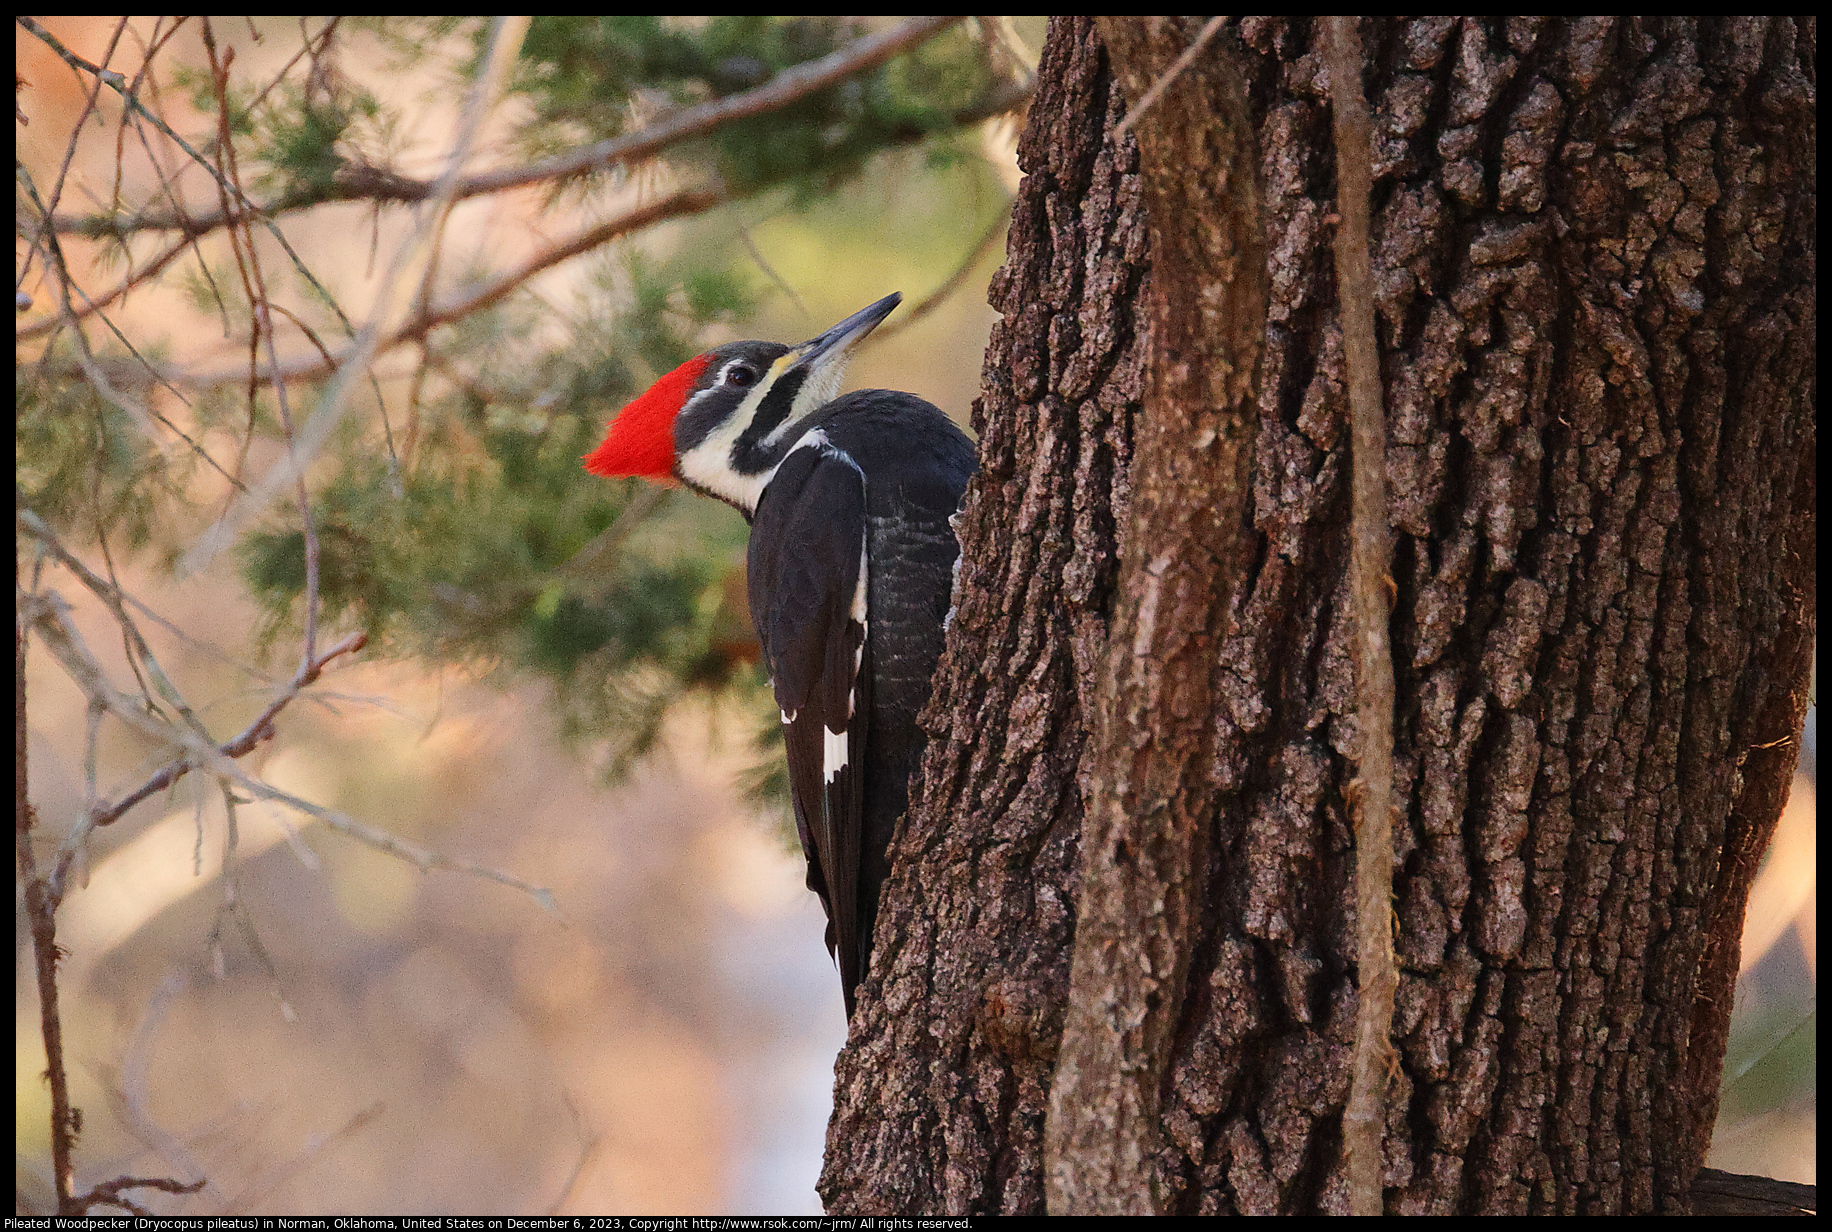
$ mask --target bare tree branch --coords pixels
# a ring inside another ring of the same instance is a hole
[[[239,480],[227,473],[204,448],[164,415],[128,397],[114,386],[92,353],[70,298],[72,290],[81,294],[70,275],[59,240],[41,226],[38,234],[45,242],[45,249],[57,273],[57,285],[63,310],[57,324],[71,323],[78,366],[99,395],[125,412],[150,439],[157,440],[160,436],[156,423],[184,441],[194,453],[224,476],[233,485],[239,487]],[[28,197],[44,218],[43,206],[29,173],[21,164],[16,173]],[[141,367],[152,373],[151,364],[141,356],[105,315],[103,320]]]
[[[270,297],[251,230],[244,225],[229,228],[229,237],[253,316],[249,342],[249,376],[246,393],[251,426],[260,382],[256,376],[263,341],[271,364],[278,365]],[[312,507],[303,469],[299,467],[294,488],[302,525],[305,579],[301,673],[315,661],[319,601],[319,547]],[[227,84],[233,48],[228,49],[220,62],[210,20],[205,16],[202,25],[217,105],[219,154],[223,176],[219,183],[232,183],[241,192],[239,165],[232,136]],[[286,383],[275,384],[275,400],[289,455],[297,446]],[[223,208],[228,211],[228,188],[221,189]]]
[[[378,353],[424,338],[431,330],[500,301],[537,273],[613,240],[667,220],[705,212],[734,199],[737,193],[722,184],[679,189],[663,198],[631,208],[536,253],[509,272],[489,282],[465,290],[440,305],[427,308],[396,329],[377,349]],[[258,370],[262,381],[319,379],[347,362],[346,356],[295,357]],[[954,117],[954,123],[965,127],[1003,113],[1028,101],[1030,86],[1015,86],[997,92]],[[194,389],[243,379],[244,368],[197,370],[155,365],[154,370],[166,381]],[[161,252],[141,273],[74,314],[77,319],[119,298],[145,277],[158,273],[189,245],[189,240]],[[61,321],[41,321],[15,331],[18,342],[41,337]],[[917,307],[922,308],[955,289],[952,279]],[[969,270],[981,251],[976,249],[957,276]],[[996,229],[983,243],[996,239]]]
[[[293,483],[314,458],[344,413],[351,384],[378,351],[387,322],[395,317],[413,267],[424,257],[430,239],[447,206],[487,113],[493,108],[527,27],[528,18],[498,18],[461,115],[460,126],[447,159],[447,167],[414,230],[397,251],[382,281],[371,317],[356,338],[347,361],[320,398],[318,407],[297,435],[285,459],[270,469],[257,485],[236,497],[224,514],[193,545],[180,562],[180,574],[196,573],[229,544],[251,520],[264,511],[281,490]]]
[[[539,162],[487,172],[460,180],[451,191],[453,201],[567,178],[651,157],[669,146],[700,137],[724,125],[775,110],[870,69],[962,20],[961,16],[915,17],[893,28],[864,37],[822,58],[783,71],[761,86],[668,115],[636,133],[600,141]],[[243,206],[264,216],[322,203],[355,200],[412,203],[430,199],[436,182],[412,179],[379,168],[352,167],[318,195],[256,206],[244,201]],[[57,231],[89,235],[119,234],[140,230],[180,230],[199,235],[232,221],[227,211],[212,215],[142,214],[126,221],[94,216],[53,218]],[[49,40],[72,65],[98,74],[104,71],[64,51],[61,45]]]
[[[128,1044],[110,1099],[119,1124],[131,1137],[154,1154],[172,1171],[190,1177],[194,1193],[209,1184],[207,1174],[184,1142],[161,1123],[151,1108],[150,1078],[155,1044],[173,1000],[189,985],[185,975],[175,971],[167,974],[153,991]]]
[[[560,913],[551,892],[500,870],[425,849],[344,815],[283,791],[247,773],[221,749],[181,725],[165,722],[147,713],[115,689],[71,621],[67,603],[53,591],[30,594],[16,592],[21,619],[36,628],[42,641],[86,696],[100,700],[118,719],[156,739],[179,747],[188,766],[223,776],[255,797],[276,802],[313,817],[328,826],[375,849],[408,861],[424,872],[439,869],[464,873],[521,890],[554,915]]]
[[[1228,19],[1224,16],[1212,16],[1189,46],[1176,58],[1165,72],[1129,110],[1125,118],[1115,127],[1114,136],[1116,141],[1130,131],[1136,122],[1144,116],[1183,71],[1192,63]]]
[[[225,1204],[220,1213],[225,1216],[234,1216],[259,1207],[274,1191],[300,1173],[328,1148],[353,1136],[379,1117],[386,1109],[386,1103],[378,1100],[360,1110],[339,1127],[328,1134],[312,1136],[306,1147],[291,1159]]]
[[[204,156],[181,137],[162,119],[147,109],[127,87],[123,74],[91,64],[75,54],[29,16],[18,15],[16,21],[50,47],[73,68],[91,73],[117,93],[131,110],[143,116],[196,162],[212,173],[224,187],[235,194],[238,204],[251,215],[260,218],[263,226],[274,236],[301,274],[318,294],[335,307],[334,299],[300,258],[283,232],[261,209],[224,181]],[[46,213],[47,226],[51,224],[52,215]]]
[[[132,598],[117,586],[98,576],[64,547],[40,517],[30,510],[22,509],[16,512],[16,525],[73,574],[108,607],[131,641],[133,653],[146,663],[160,694],[173,704],[198,736],[208,740],[208,732],[159,665],[122,604]],[[304,690],[316,681],[332,659],[362,650],[367,636],[357,632],[346,637],[322,655],[304,661],[292,679],[238,736],[218,747],[222,756],[238,758],[253,750],[270,732],[272,719]],[[192,766],[182,758],[163,768],[135,790],[110,805],[94,804],[66,841],[49,882],[54,907],[60,902],[69,868],[90,828],[112,823],[139,802],[177,782]],[[91,694],[92,704],[104,704]]]
[[[874,331],[867,341],[868,345],[876,345],[906,330],[925,317],[959,289],[976,265],[1006,231],[1009,224],[1009,216],[1000,211],[958,265],[954,272],[929,294],[900,316],[897,322]]]
[[[102,84],[101,77],[97,74],[92,83],[84,107],[73,124],[62,162],[45,206],[45,218],[53,217],[67,179],[68,173],[75,156],[84,126],[94,112]],[[103,69],[110,62],[130,19],[124,15],[118,20],[102,59]]]
[[[130,273],[113,289],[97,298],[85,297],[85,305],[66,316],[47,317],[22,327],[16,331],[16,343],[30,341],[48,334],[68,323],[85,319],[111,305],[134,289],[155,277],[173,261],[195,245],[195,236],[186,235],[154,257],[139,269]]]
[[[1247,104],[1246,79],[1230,48],[1211,44],[1211,53],[1177,76],[1147,120],[1124,139],[1105,139],[1118,162],[1135,142],[1152,243],[1148,380],[1133,436],[1129,506],[1119,540],[1118,578],[1090,730],[1079,892],[1067,1000],[1044,1128],[1043,1185],[1050,1214],[1168,1213],[1175,1197],[1160,1164],[1167,1140],[1163,1112],[1209,878],[1208,844],[1217,825],[1213,708],[1225,685],[1219,655],[1232,601],[1255,550],[1248,469],[1257,422],[1256,379],[1266,320],[1266,256],[1262,236],[1259,144]],[[1200,35],[1193,19],[1101,18],[1096,24],[1119,87],[1129,99],[1141,98]]]
[[[558,911],[550,893],[501,871],[417,847],[350,818],[275,789],[240,770],[232,760],[246,755],[272,734],[272,720],[320,676],[331,660],[361,650],[368,639],[361,631],[347,636],[316,658],[303,663],[289,684],[234,738],[217,746],[199,725],[194,731],[156,718],[115,690],[64,614],[66,604],[53,593],[34,595],[19,593],[21,617],[36,622],[48,645],[87,696],[130,724],[164,742],[180,745],[186,751],[117,802],[96,808],[83,820],[62,847],[52,875],[44,882],[51,911],[59,904],[82,839],[93,828],[116,820],[136,804],[175,783],[191,770],[202,768],[225,775],[256,796],[289,806],[377,849],[406,859],[424,871],[438,868],[469,873],[523,890],[549,910]],[[68,552],[35,514],[19,511],[17,525],[73,572],[116,613],[120,613],[119,593]]]
[[[23,611],[16,615],[15,718],[16,790],[16,865],[32,941],[40,1014],[40,1028],[47,1059],[46,1075],[51,1095],[51,1145],[58,1215],[80,1214],[72,1193],[72,1151],[80,1122],[71,1105],[63,1053],[57,979],[58,949],[55,934],[55,906],[37,868],[31,833],[36,821],[28,796],[26,692],[26,620]]]
[[[84,1212],[98,1205],[117,1206],[143,1218],[155,1217],[154,1212],[125,1197],[125,1190],[141,1188],[179,1195],[198,1193],[207,1182],[202,1179],[186,1184],[165,1178],[138,1178],[123,1176],[94,1187],[75,1201]]]
[[[1397,1062],[1390,1037],[1397,979],[1392,938],[1392,810],[1395,689],[1389,632],[1388,565],[1390,551],[1386,491],[1385,431],[1369,250],[1369,200],[1372,160],[1371,124],[1362,88],[1363,57],[1357,17],[1329,17],[1328,58],[1337,160],[1339,225],[1335,251],[1352,433],[1352,533],[1351,583],[1356,620],[1359,755],[1356,821],[1356,904],[1359,996],[1350,1093],[1344,1124],[1352,1215],[1382,1215],[1387,1081]]]

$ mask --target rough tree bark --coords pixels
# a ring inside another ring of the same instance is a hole
[[[1250,570],[1253,547],[1247,479],[1254,432],[1253,376],[1267,314],[1257,147],[1236,57],[1219,49],[1186,65],[1159,93],[1150,122],[1139,129],[1141,184],[1156,262],[1144,308],[1151,345],[1130,478],[1130,514],[1121,533],[1114,627],[1130,635],[1109,638],[1092,725],[1080,886],[1068,1008],[1046,1121],[1048,1207],[1059,1214],[1147,1214],[1163,1207],[1150,1162],[1162,1148],[1160,1096],[1202,915],[1204,848],[1213,815],[1212,763],[1218,650],[1236,583]],[[1176,24],[1102,18],[1096,25],[1126,97],[1141,100],[1184,50],[1186,38]]]
[[[1366,19],[1367,95],[1375,114],[1374,275],[1387,409],[1397,687],[1395,874],[1399,1070],[1389,1082],[1385,1182],[1391,1212],[1679,1212],[1710,1138],[1745,899],[1796,759],[1815,621],[1814,22],[1810,19]],[[1187,18],[1115,33],[1124,80],[1088,21],[1054,20],[1019,158],[1024,170],[976,421],[984,466],[964,510],[958,606],[929,714],[934,738],[881,913],[873,968],[841,1063],[822,1196],[838,1212],[1038,1212],[1044,1207],[1044,1124],[1067,1014],[1084,812],[1127,749],[1096,738],[1114,696],[1107,648],[1140,637],[1142,571],[1121,572],[1122,541],[1160,532],[1133,519],[1249,502],[1244,561],[1218,551],[1207,593],[1231,596],[1195,706],[1165,716],[1152,738],[1201,779],[1193,939],[1156,1055],[1159,1149],[1138,1180],[1160,1210],[1300,1213],[1345,1208],[1340,1132],[1355,1009],[1350,792],[1354,730],[1347,594],[1346,403],[1330,246],[1334,180],[1326,74],[1309,19],[1248,19],[1229,28],[1261,154],[1268,293],[1255,432],[1245,491],[1217,491],[1192,476],[1178,501],[1131,499],[1132,442],[1153,439],[1146,391],[1194,326],[1153,316],[1170,244],[1220,220],[1146,217],[1153,174],[1200,174],[1202,164],[1151,166],[1187,116],[1173,106],[1114,141],[1127,101],[1201,25]],[[1146,963],[1168,926],[1154,917],[1112,940],[1120,962]]]

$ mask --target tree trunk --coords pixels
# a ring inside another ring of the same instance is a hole
[[[1399,1068],[1388,1085],[1385,1184],[1391,1213],[1680,1212],[1711,1135],[1745,899],[1796,761],[1815,623],[1814,23],[1812,19],[1365,20],[1365,90],[1375,114],[1373,269],[1387,421],[1398,701],[1394,833]],[[1019,157],[1024,170],[976,421],[983,464],[962,516],[958,605],[928,716],[933,739],[880,914],[877,948],[839,1071],[822,1197],[836,1213],[1041,1212],[1051,1086],[1073,1077],[1064,1024],[1109,1022],[1156,1093],[1142,1161],[1076,1158],[1082,1139],[1059,1142],[1057,1166],[1135,1178],[1143,1210],[1301,1213],[1347,1209],[1341,1134],[1356,1002],[1350,805],[1356,748],[1347,577],[1347,418],[1331,246],[1335,163],[1320,34],[1307,19],[1246,19],[1219,35],[1239,64],[1259,154],[1266,302],[1256,409],[1230,418],[1222,392],[1252,367],[1251,340],[1221,338],[1204,311],[1234,292],[1190,247],[1239,223],[1189,131],[1208,60],[1116,141],[1112,129],[1202,24],[1187,17],[1108,27],[1120,73],[1085,18],[1054,20]],[[1140,714],[1108,648],[1157,645],[1141,549],[1173,550],[1175,523],[1223,525],[1247,517],[1238,553],[1223,538],[1176,595],[1224,596],[1226,613],[1162,660],[1147,761],[1117,731]],[[1106,970],[1145,972],[1143,1018],[1115,1019],[1114,984],[1068,978],[1083,895],[1082,822],[1117,797],[1128,804],[1089,824],[1091,861],[1129,860],[1134,921],[1097,906]],[[1247,474],[1146,462],[1153,440],[1201,424],[1251,426]],[[1187,831],[1187,868],[1149,858],[1168,821]],[[1175,807],[1144,807],[1124,784],[1149,779]],[[1175,177],[1204,182],[1165,205]]]

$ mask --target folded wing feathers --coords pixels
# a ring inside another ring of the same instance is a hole
[[[753,599],[783,721],[798,828],[810,864],[808,884],[821,893],[830,921],[827,944],[838,960],[849,999],[861,970],[857,901],[861,854],[866,703],[863,691],[869,591],[864,475],[854,459],[817,429],[808,432],[783,461],[759,506],[753,537]],[[759,533],[768,519],[773,543],[759,558]]]

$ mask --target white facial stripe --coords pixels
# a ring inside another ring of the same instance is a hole
[[[737,440],[754,418],[764,395],[773,382],[773,377],[758,384],[732,414],[690,450],[679,456],[678,469],[683,478],[723,497],[739,502],[746,509],[754,510],[770,475],[753,477],[739,475],[733,470],[731,459]],[[719,383],[688,400],[687,407],[721,388]],[[743,360],[732,360],[721,370],[720,382],[735,364]]]
[[[736,433],[722,432],[716,435],[728,438],[724,448],[709,457],[702,455],[702,446],[681,456],[681,471],[684,477],[739,503],[747,510],[755,511],[763,493],[781,465],[780,461],[769,469],[753,476],[740,475],[730,466],[731,443],[735,443]],[[796,448],[806,447],[799,443]]]
[[[784,439],[794,426],[832,400],[837,395],[846,364],[845,355],[841,353],[832,356],[827,363],[811,372],[804,381],[785,420],[763,440],[764,447],[772,447]],[[780,358],[772,368],[768,383],[773,384],[774,380],[801,358],[800,352],[793,351]]]
[[[801,352],[791,351],[779,357],[731,416],[678,460],[679,472],[685,479],[754,511],[763,491],[775,472],[775,468],[754,477],[737,473],[730,462],[738,440],[754,420],[766,395],[783,375],[801,359]],[[794,431],[805,418],[831,401],[837,392],[844,369],[843,357],[838,356],[803,382],[787,417],[759,443],[763,449],[773,448]],[[721,388],[732,368],[746,362],[742,357],[727,362],[713,386],[689,399],[688,406]],[[823,433],[820,444],[830,448]]]

